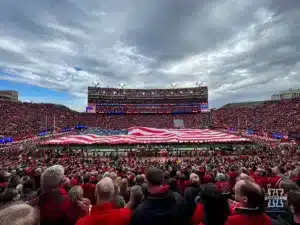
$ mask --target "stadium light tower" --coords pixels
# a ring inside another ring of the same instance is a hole
[[[177,85],[174,81],[171,85],[172,88],[176,88],[177,86]]]
[[[204,82],[196,82],[196,86],[198,87],[202,87],[203,83]]]
[[[124,83],[120,83],[120,87],[123,89],[126,85]]]
[[[97,81],[93,81],[93,83],[95,87],[99,87],[100,85],[101,84]]]

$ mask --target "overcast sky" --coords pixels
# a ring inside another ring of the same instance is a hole
[[[217,107],[229,102],[268,99],[271,94],[290,88],[300,88],[300,0],[119,0],[28,0],[20,2],[15,0],[0,0],[0,88],[13,87],[17,89],[30,85],[26,92],[21,92],[21,99],[63,103],[75,109],[83,109],[86,104],[87,87],[95,80],[103,86],[117,87],[122,81],[129,88],[170,87],[171,83],[176,82],[180,88],[192,86],[198,81],[208,85],[210,106]],[[40,94],[29,93],[36,88],[42,90]]]

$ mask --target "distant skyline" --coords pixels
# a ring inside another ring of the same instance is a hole
[[[150,0],[112,0],[108,1],[100,0],[81,1],[77,0],[47,0],[43,1],[31,0],[21,5],[9,0],[1,0],[0,7],[0,89],[18,90],[21,101],[46,102],[62,104],[79,111],[84,111],[87,100],[87,87],[98,81],[101,86],[117,87],[121,83],[125,83],[127,88],[165,88],[175,81],[179,87],[188,87],[195,86],[196,82],[202,82],[209,87],[210,108],[217,107],[233,102],[267,100],[273,94],[286,90],[300,88],[300,31],[299,27],[300,15],[300,0],[263,0],[259,1],[243,0]]]

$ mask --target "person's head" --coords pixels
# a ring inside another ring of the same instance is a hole
[[[125,178],[124,177],[121,181],[120,185],[120,189],[121,193],[122,191],[126,191],[128,187],[128,180]]]
[[[27,194],[34,190],[35,186],[34,181],[31,179],[28,180],[23,183],[23,193],[26,194]]]
[[[236,183],[236,184],[234,188],[235,194],[235,199],[242,204],[243,207],[251,208],[255,208],[262,209],[264,204],[264,194],[262,190],[259,185],[251,181],[247,180],[241,180]]]
[[[300,216],[300,191],[298,190],[292,190],[294,191],[290,191],[287,196],[287,201],[291,211],[294,214],[292,215]]]
[[[216,176],[216,180],[219,181],[226,181],[226,176],[224,174],[220,173],[219,172]]]
[[[137,185],[141,186],[144,182],[144,180],[143,176],[139,175],[137,175],[135,179],[135,181],[136,185]]]
[[[202,203],[204,207],[204,216],[205,214],[204,220],[205,224],[223,225],[230,213],[229,206],[227,199],[218,189],[216,185],[217,184],[209,183],[207,184],[203,184],[201,187],[200,198]]]
[[[20,178],[18,175],[13,175],[10,180],[8,186],[10,188],[16,188],[18,184],[19,185],[21,183],[21,179]]]
[[[114,187],[114,185],[112,179],[108,177],[106,177],[97,183],[96,188],[96,196],[97,202],[98,204],[102,204],[106,202],[110,202],[111,201],[113,197],[115,192]]]
[[[200,180],[198,175],[194,173],[191,173],[190,176],[190,182],[193,184],[200,184]]]
[[[163,174],[163,178],[165,183],[169,183],[168,182],[170,178],[170,172],[168,171],[164,171]]]
[[[87,174],[83,176],[83,183],[86,184],[90,182],[90,176],[91,175]]]
[[[154,186],[158,186],[162,185],[163,181],[163,175],[161,170],[157,168],[153,167],[150,167],[147,172],[146,177],[146,178],[148,182],[148,186],[150,187]]]
[[[144,199],[144,196],[142,188],[139,186],[134,186],[131,188],[130,195],[130,202],[132,203],[133,207],[132,209],[136,208]]]
[[[83,189],[79,186],[76,186],[72,187],[68,193],[69,198],[71,202],[75,203],[82,200],[83,198]]]
[[[111,172],[113,173],[110,173],[110,176],[113,181],[115,181],[117,178],[117,174],[115,172]]]
[[[41,176],[42,172],[42,169],[41,168],[37,168],[34,173],[34,176]]]
[[[38,211],[29,205],[25,204],[15,204],[1,210],[0,213],[0,224],[7,225],[38,225],[40,224],[40,220]]]
[[[20,195],[17,191],[17,190],[13,188],[9,188],[7,189],[3,192],[0,195],[0,203],[7,204],[5,203],[10,203],[18,201],[20,199]]]
[[[299,186],[294,182],[291,180],[287,178],[283,178],[285,179],[282,179],[279,183],[278,187],[281,189],[283,189],[284,194],[286,194],[291,191],[294,190],[299,190]]]
[[[51,190],[59,188],[63,181],[64,177],[64,168],[60,165],[55,165],[48,168],[42,173],[41,178],[41,187],[43,190],[44,191],[51,191]]]

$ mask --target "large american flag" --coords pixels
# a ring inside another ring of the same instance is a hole
[[[107,136],[92,134],[75,135],[71,135],[43,142],[42,145],[80,145],[103,144],[135,144],[158,143],[199,143],[208,142],[212,143],[231,142],[238,142],[249,141],[249,139],[244,138],[231,134],[223,132],[207,129],[160,129],[144,127],[132,127],[128,129],[128,135],[115,135]]]

